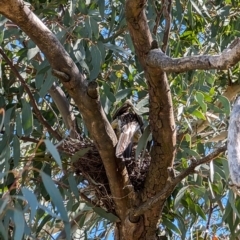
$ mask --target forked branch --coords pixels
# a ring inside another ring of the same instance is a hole
[[[163,190],[147,201],[132,212],[132,215],[135,217],[142,215],[148,209],[160,200],[163,199],[167,199],[179,182],[181,182],[184,178],[193,173],[194,173],[194,169],[198,166],[202,164],[207,163],[213,160],[219,156],[219,155],[227,150],[227,146],[224,146],[219,148],[205,157],[201,159],[194,161],[191,162],[190,166],[177,176],[175,177],[171,176],[171,171],[169,172],[169,176],[167,182],[167,183]]]

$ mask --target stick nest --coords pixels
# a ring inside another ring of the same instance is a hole
[[[88,188],[84,188],[84,192],[89,196],[94,196],[94,202],[96,202],[98,206],[104,207],[108,211],[114,213],[114,204],[111,197],[111,193],[108,180],[102,160],[98,151],[94,144],[91,141],[82,139],[75,140],[68,138],[58,147],[59,151],[66,153],[71,156],[73,160],[72,165],[73,171],[78,175],[82,175],[86,180],[88,184]],[[135,161],[135,151],[136,147],[134,147],[132,151],[132,156],[131,160],[126,160],[125,163],[129,176],[131,182],[136,192],[143,190],[145,178],[149,168],[150,162],[150,157],[148,152],[146,151],[143,157],[139,158]]]

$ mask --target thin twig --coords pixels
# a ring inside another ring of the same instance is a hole
[[[37,139],[29,137],[23,137],[25,136],[19,137],[18,135],[18,138],[24,141],[32,142],[37,144],[39,141],[39,139]]]
[[[157,29],[159,25],[160,21],[163,11],[163,6],[160,11],[158,11],[156,6],[155,5],[155,10],[157,14],[157,16],[155,20],[155,25],[153,29],[153,33],[156,37],[157,33]],[[155,4],[155,1],[154,2]]]
[[[210,222],[213,210],[212,203],[210,203],[210,208],[208,216],[208,220],[206,226],[206,230],[204,236],[204,240],[206,240],[208,235],[209,225],[210,227]]]
[[[165,18],[165,29],[163,39],[162,51],[165,53],[167,49],[168,45],[169,37],[170,33],[171,21],[172,17],[171,19],[171,14],[172,0],[162,0],[163,6],[163,15]]]
[[[51,126],[42,115],[40,111],[37,106],[37,104],[28,86],[25,82],[21,75],[20,75],[18,71],[15,67],[12,62],[4,52],[2,48],[0,48],[0,53],[3,57],[4,59],[10,67],[13,72],[18,79],[21,83],[28,95],[30,100],[30,102],[38,119],[47,129],[59,142],[62,138]]]

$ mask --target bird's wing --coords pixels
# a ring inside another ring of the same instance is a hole
[[[138,131],[140,127],[138,122],[134,121],[133,121],[126,124],[122,127],[122,131],[120,135],[116,149],[116,157],[122,157],[125,150],[128,148],[129,144],[132,144],[132,139],[136,131]]]

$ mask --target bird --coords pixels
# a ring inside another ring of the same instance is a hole
[[[115,154],[117,158],[121,158],[125,161],[126,160],[131,160],[132,151],[133,145],[137,143],[139,140],[142,134],[143,130],[143,123],[142,119],[136,112],[134,106],[130,100],[126,100],[122,106],[117,110],[113,116],[113,121],[111,124],[118,138],[118,141]]]

